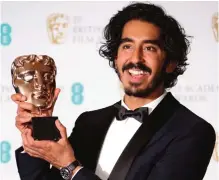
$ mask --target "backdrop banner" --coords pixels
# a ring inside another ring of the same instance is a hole
[[[110,68],[107,60],[100,57],[98,50],[103,40],[103,29],[111,17],[130,2],[55,2],[50,2],[1,2],[1,22],[0,20],[1,31],[0,35],[1,57],[0,62],[1,68],[1,81],[0,86],[1,90],[0,99],[1,104],[0,135],[0,163],[1,171],[0,179],[7,180],[15,180],[19,179],[18,171],[16,165],[14,151],[22,145],[21,137],[20,133],[15,126],[15,121],[17,106],[10,98],[15,91],[12,85],[11,72],[11,65],[15,58],[22,55],[33,54],[41,55],[45,54],[51,57],[55,60],[57,67],[57,75],[56,79],[57,87],[61,88],[61,92],[55,106],[54,116],[58,116],[61,122],[67,127],[68,135],[70,134],[77,118],[82,112],[101,108],[112,104],[121,99],[123,95],[123,90],[116,74],[112,68]],[[190,109],[199,116],[210,122],[218,133],[219,129],[219,109],[218,104],[219,100],[218,89],[218,48],[219,44],[218,27],[218,2],[214,1],[208,2],[189,2],[153,1],[153,3],[161,6],[180,23],[188,35],[192,36],[191,50],[188,57],[189,66],[183,76],[179,77],[177,85],[171,91],[179,101]],[[219,146],[217,141],[214,152],[205,176],[204,180],[219,180],[219,175],[218,171],[219,167]]]

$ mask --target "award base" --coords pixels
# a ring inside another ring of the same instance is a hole
[[[58,118],[57,115],[56,117],[32,117],[32,123],[33,131],[32,135],[35,140],[47,140],[58,141],[61,137],[60,133],[55,124],[55,122]]]

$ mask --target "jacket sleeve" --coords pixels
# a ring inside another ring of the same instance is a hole
[[[212,126],[208,123],[204,122],[205,123],[199,123],[194,126],[191,131],[186,134],[176,138],[170,145],[167,149],[166,152],[160,160],[155,166],[152,171],[147,180],[188,180],[202,180],[205,174],[214,148],[215,140],[215,132]]]
[[[24,150],[22,146],[15,151],[15,153],[16,161],[19,175],[21,180],[63,180],[63,179],[60,174],[60,172],[57,168],[53,167],[50,168],[50,164],[46,161],[42,159],[38,158],[32,157],[26,153],[21,152]],[[101,179],[97,176],[90,170],[85,167],[84,167],[76,173],[72,180],[99,180]],[[77,129],[77,125],[80,120],[83,120],[83,112],[77,119],[71,135],[71,137],[75,135],[74,131]]]
[[[35,180],[37,179],[42,180],[46,180],[45,174],[48,174],[49,170],[50,170],[49,165],[49,163],[43,160],[38,158],[34,158],[27,154],[22,152],[24,150],[22,146],[15,151],[15,153],[17,166],[20,177],[21,180]]]
[[[83,129],[83,124],[87,124],[83,121],[87,121],[85,120],[89,119],[87,112],[85,112],[81,114],[75,123],[75,125],[69,138],[69,141],[73,147],[73,150],[75,146],[75,150],[76,160],[77,158],[80,162],[80,159],[78,159],[77,154],[81,153],[80,152],[80,148],[78,151],[77,147],[80,146],[81,142],[80,140],[81,134],[81,129]],[[84,166],[83,162],[82,164],[83,168],[78,171],[72,179],[73,180],[102,180],[96,175],[95,175],[94,171],[86,167],[86,165]]]

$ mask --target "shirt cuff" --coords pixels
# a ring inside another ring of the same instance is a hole
[[[80,167],[73,175],[71,179],[72,180],[73,180],[74,176],[84,167]]]

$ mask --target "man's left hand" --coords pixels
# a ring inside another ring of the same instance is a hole
[[[60,167],[64,167],[68,165],[75,160],[74,152],[68,140],[67,135],[66,128],[61,124],[59,120],[55,121],[56,126],[60,132],[61,136],[61,139],[57,142],[45,140],[37,141],[39,140],[34,140],[31,134],[32,134],[32,130],[31,129],[27,129],[22,133],[23,147],[26,153],[28,153],[30,156],[40,158],[45,160],[51,164],[55,167],[59,169]]]

